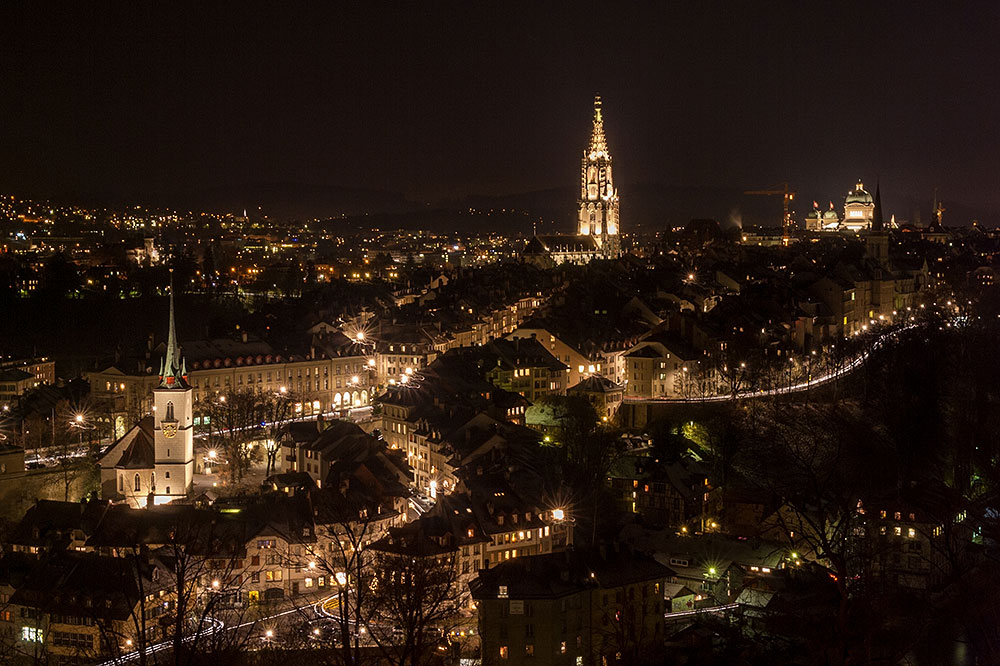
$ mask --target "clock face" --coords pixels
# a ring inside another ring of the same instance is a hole
[[[162,430],[164,437],[169,438],[174,438],[177,433],[177,423],[167,423],[165,422],[160,425],[162,425]]]

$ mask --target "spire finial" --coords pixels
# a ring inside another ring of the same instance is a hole
[[[169,319],[168,336],[165,356],[161,373],[160,387],[183,387],[183,371],[181,366],[179,350],[177,348],[175,327],[173,276],[173,268],[170,268],[169,297]]]

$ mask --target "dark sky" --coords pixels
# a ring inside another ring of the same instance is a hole
[[[1000,211],[1000,2],[622,2],[491,2],[322,3],[305,9],[287,2],[204,4],[81,2],[58,12],[41,3],[4,3],[0,17],[0,191],[138,197],[260,182],[284,182],[390,189],[418,199],[527,191],[575,184],[595,92],[601,92],[618,183],[657,182],[672,185],[761,187],[789,179],[806,199],[842,197],[857,177],[880,178],[889,205],[907,195],[928,198],[936,185],[944,199]]]

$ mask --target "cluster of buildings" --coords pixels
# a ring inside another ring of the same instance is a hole
[[[911,243],[884,221],[878,188],[872,198],[860,181],[845,202],[844,217],[815,208],[806,221],[808,231],[851,231],[775,248],[725,240],[708,229],[664,235],[634,254],[622,254],[618,197],[598,97],[588,147],[583,153],[576,234],[534,236],[514,263],[496,264],[485,246],[417,234],[394,236],[391,249],[313,264],[316,282],[345,277],[349,283],[383,279],[394,284],[348,303],[320,303],[292,340],[241,329],[224,338],[179,340],[171,288],[168,336],[116,354],[87,373],[91,402],[111,427],[98,459],[100,495],[82,503],[39,500],[0,542],[0,637],[22,653],[66,661],[112,657],[164,640],[185,614],[200,609],[315,603],[380,575],[374,563],[398,560],[454,567],[459,585],[456,612],[477,620],[482,664],[628,664],[671,641],[689,641],[673,622],[706,608],[777,608],[802,585],[836,586],[809,547],[809,524],[787,529],[794,515],[780,497],[765,497],[720,480],[679,431],[626,438],[603,479],[616,510],[634,521],[611,546],[578,533],[574,504],[549,453],[564,435],[566,403],[578,398],[592,404],[598,425],[614,422],[623,404],[728,392],[736,368],[778,369],[770,381],[789,381],[843,340],[878,325],[906,321],[941,280],[954,243]],[[208,405],[240,391],[289,397],[294,414],[280,431],[276,467],[256,492],[224,498],[197,483],[208,455],[195,433],[207,424]],[[870,554],[876,577],[913,590],[934,586],[938,558],[963,528],[946,503],[902,502],[897,495],[852,508],[847,532],[856,551]],[[0,364],[0,407],[20,410],[27,390],[56,383],[52,360]],[[248,287],[259,282],[260,261],[298,249],[298,241],[247,234],[227,279]],[[144,242],[131,258],[150,267],[160,261],[154,244]],[[190,279],[201,287],[226,274],[215,268]],[[448,268],[415,269],[432,254]],[[245,220],[225,220],[232,230],[246,231]],[[989,274],[976,271],[976,281],[993,284]]]

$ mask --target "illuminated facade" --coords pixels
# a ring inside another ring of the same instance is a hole
[[[193,427],[193,391],[188,382],[186,365],[182,359],[176,341],[174,322],[173,291],[171,288],[169,329],[166,353],[159,375],[159,385],[153,390],[154,402],[154,427],[155,479],[151,484],[156,503],[168,502],[187,495],[192,486],[194,466]]]
[[[855,188],[845,197],[844,218],[840,228],[852,231],[857,231],[870,228],[873,217],[875,205],[872,197],[864,188],[863,182],[859,179]]]
[[[589,147],[584,151],[581,169],[581,194],[579,202],[578,228],[580,234],[593,236],[601,253],[606,258],[614,258],[620,255],[619,220],[619,200],[612,173],[612,158],[609,152],[604,131],[601,98],[597,96],[594,103],[593,127]]]
[[[537,235],[531,239],[522,254],[523,259],[544,268],[564,263],[585,264],[595,259],[613,259],[619,257],[621,253],[618,192],[614,185],[612,170],[612,159],[608,148],[604,129],[601,99],[597,95],[594,102],[593,126],[589,146],[583,153],[581,169],[581,188],[578,203],[577,228],[575,234]]]
[[[126,502],[134,508],[146,507],[151,498],[155,505],[186,497],[192,489],[194,469],[193,407],[194,398],[185,363],[181,358],[175,335],[173,294],[171,289],[169,329],[166,353],[158,374],[158,383],[153,389],[153,414],[141,419],[127,432],[109,447],[99,461],[101,472],[102,497],[109,500]]]

